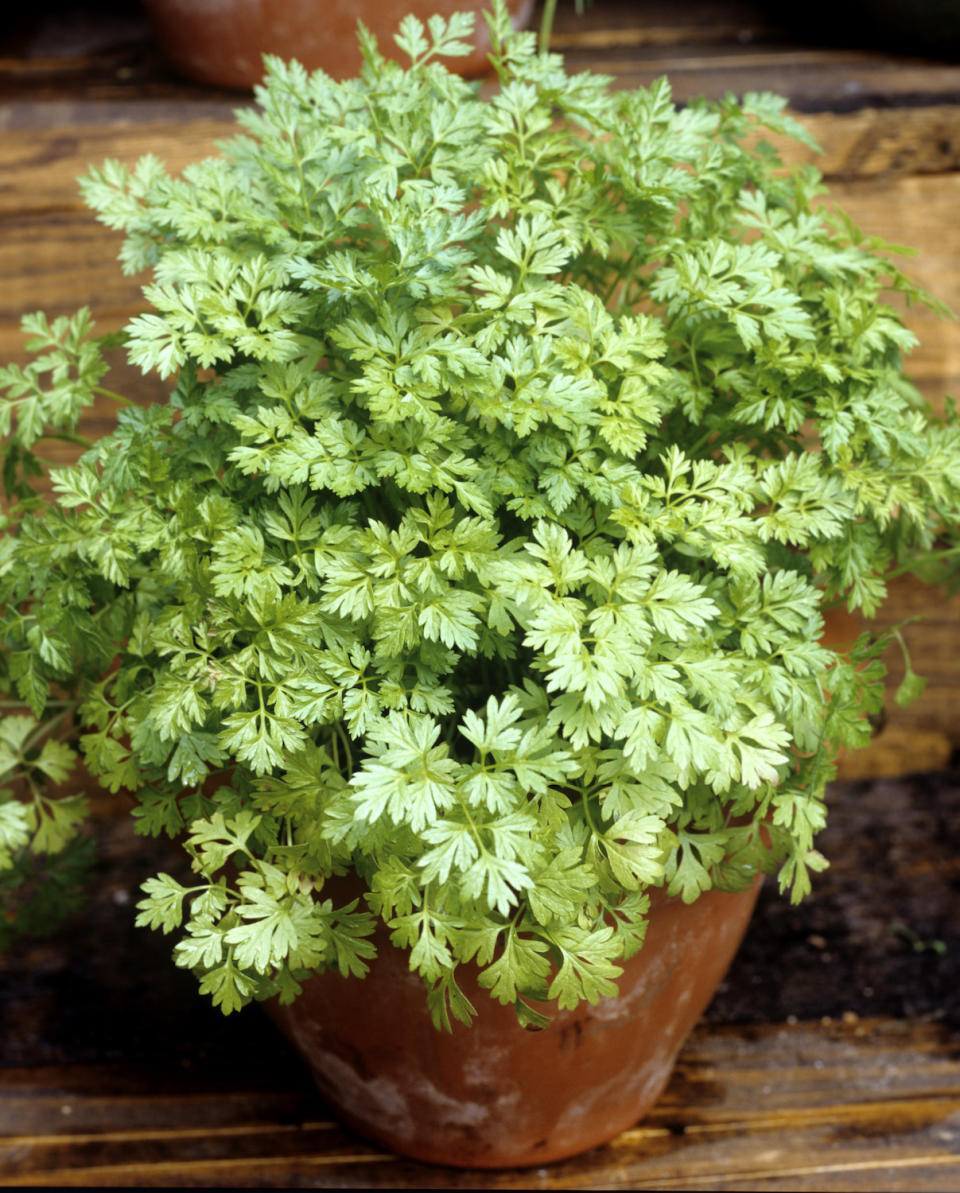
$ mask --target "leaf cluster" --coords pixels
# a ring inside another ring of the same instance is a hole
[[[120,408],[115,430],[51,476],[54,500],[41,503],[30,486],[43,434],[73,432],[78,412],[99,388],[103,356],[87,319],[26,323],[41,353],[35,365],[3,373],[7,492],[16,503],[1,560],[5,686],[41,725],[66,693],[86,765],[109,789],[135,792],[140,831],[182,837],[197,879],[190,887],[164,874],[146,881],[139,922],[178,935],[175,957],[226,1012],[271,993],[288,999],[318,966],[365,973],[378,920],[424,980],[437,1023],[471,1016],[456,967],[474,961],[483,987],[532,1023],[538,998],[566,1007],[613,993],[621,962],[641,948],[650,887],[690,901],[708,889],[740,890],[768,871],[797,899],[824,862],[814,847],[837,749],[864,742],[883,682],[877,643],[840,654],[821,645],[824,609],[841,601],[874,614],[892,570],[933,556],[958,519],[960,428],[924,409],[900,367],[913,341],[893,309],[891,293],[927,302],[876,244],[817,201],[823,190],[815,170],[783,170],[764,131],[808,139],[772,95],[674,106],[667,81],[625,92],[592,74],[569,76],[496,6],[489,22],[499,91],[489,100],[437,61],[461,50],[469,19],[404,21],[397,41],[410,66],[386,59],[366,33],[361,77],[340,82],[275,59],[237,137],[175,178],[150,156],[132,170],[108,161],[81,182],[87,203],[124,237],[123,268],[149,272],[148,307],[125,332],[130,361],[172,379],[168,403]],[[2,803],[2,857],[59,849],[79,804]],[[10,765],[46,773],[66,760],[52,737],[27,750],[27,712],[3,723]],[[354,874],[364,901],[329,893]]]

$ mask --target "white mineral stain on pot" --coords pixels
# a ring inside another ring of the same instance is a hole
[[[384,1077],[368,1080],[361,1078],[353,1067],[333,1053],[325,1052],[311,1057],[315,1075],[322,1092],[329,1090],[339,1106],[347,1113],[368,1121],[377,1121],[400,1139],[413,1139],[421,1127],[411,1112],[405,1092],[394,1082]]]
[[[664,985],[670,980],[686,956],[684,950],[678,943],[671,942],[652,955],[641,981],[633,983],[621,979],[622,993],[615,997],[602,998],[592,1010],[595,1018],[612,1023],[622,1020],[633,1022],[642,1008],[655,1000]],[[642,961],[644,956],[642,948],[637,958]]]
[[[420,1073],[412,1072],[404,1080],[405,1089],[412,1102],[427,1103],[438,1120],[446,1126],[472,1126],[486,1121],[490,1116],[490,1105],[473,1101],[465,1101],[446,1095],[432,1082]]]
[[[492,1044],[489,1047],[475,1052],[463,1062],[462,1070],[465,1081],[471,1085],[488,1084],[492,1081],[499,1081],[505,1064],[512,1050],[509,1046]]]
[[[633,1072],[622,1071],[605,1082],[579,1094],[558,1119],[555,1126],[555,1136],[576,1129],[582,1120],[593,1115],[595,1104],[610,1100],[617,1102],[628,1101],[639,1105],[647,1098],[652,1099],[658,1092],[669,1070],[673,1057],[673,1049],[663,1049],[642,1066]]]
[[[425,1114],[447,1127],[465,1126],[471,1127],[484,1122],[490,1117],[491,1106],[481,1101],[466,1101],[449,1096],[415,1067],[411,1066],[394,1077],[378,1076],[374,1078],[362,1078],[350,1065],[331,1052],[314,1061],[325,1082],[335,1087],[338,1100],[344,1108],[368,1119],[372,1117],[386,1128],[409,1138],[423,1129]],[[511,1092],[507,1100],[516,1101],[515,1093]]]

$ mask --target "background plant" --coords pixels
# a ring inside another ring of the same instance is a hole
[[[172,380],[167,404],[121,407],[116,431],[52,474],[53,502],[33,494],[41,436],[71,436],[105,369],[87,317],[27,320],[37,361],[6,373],[4,478],[11,505],[2,561],[5,686],[16,703],[2,729],[10,787],[0,808],[1,864],[63,851],[84,814],[79,797],[51,800],[42,780],[62,780],[74,756],[57,732],[73,724],[87,768],[109,789],[134,791],[139,830],[181,836],[197,877],[189,888],[167,874],[147,880],[139,921],[180,935],[174,955],[226,1011],[273,992],[290,999],[318,965],[363,974],[377,917],[425,980],[437,1023],[472,1013],[456,982],[456,965],[474,959],[491,994],[536,1023],[530,997],[570,1006],[614,992],[620,961],[640,948],[651,885],[692,900],[708,888],[739,889],[767,870],[797,899],[825,862],[813,847],[837,748],[864,743],[881,694],[880,642],[839,654],[820,645],[823,607],[840,601],[873,615],[895,570],[946,558],[939,536],[956,524],[960,455],[956,419],[934,419],[902,374],[900,356],[914,343],[884,295],[930,302],[843,216],[814,205],[823,190],[815,170],[784,171],[762,131],[810,139],[769,94],[675,108],[667,84],[621,93],[590,73],[571,77],[497,8],[490,23],[500,91],[489,102],[437,60],[464,51],[469,18],[404,22],[397,40],[411,66],[385,60],[365,33],[363,76],[341,83],[274,59],[242,134],[174,180],[149,156],[132,171],[109,161],[82,180],[86,202],[124,236],[124,270],[150,272],[149,309],[126,329],[129,359]],[[363,903],[329,896],[328,877],[355,871],[369,892]]]

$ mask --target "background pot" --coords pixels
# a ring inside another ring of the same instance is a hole
[[[520,1029],[512,1007],[502,1007],[476,986],[474,970],[467,968],[463,989],[480,1014],[470,1028],[455,1023],[453,1034],[436,1032],[429,1019],[422,982],[409,972],[407,955],[378,938],[379,953],[362,982],[327,973],[308,980],[300,997],[290,1007],[271,1006],[270,1012],[310,1065],[319,1087],[344,1122],[365,1136],[416,1160],[478,1168],[538,1165],[575,1154],[605,1142],[637,1122],[653,1105],[668,1079],[680,1046],[708,1003],[737,950],[759,892],[760,881],[736,895],[710,891],[689,906],[655,891],[645,946],[625,967],[618,997],[554,1014],[549,1026],[539,1032]]]
[[[489,45],[486,25],[480,16],[489,0],[144,0],[157,40],[171,64],[182,73],[201,81],[231,88],[249,88],[261,80],[263,53],[296,59],[309,69],[321,69],[338,79],[356,76],[361,64],[356,32],[359,19],[378,37],[380,51],[390,57],[401,55],[392,39],[402,18],[411,11],[423,20],[436,13],[446,16],[459,11],[475,11],[475,52],[466,57],[443,59],[449,68],[469,76],[485,72]],[[533,7],[533,0],[509,0],[515,28],[527,23]]]

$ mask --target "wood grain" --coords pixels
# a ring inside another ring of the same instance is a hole
[[[149,1071],[139,1071],[140,1085],[133,1090],[108,1066],[6,1072],[0,1094],[0,1165],[5,1185],[279,1187],[569,1188],[858,1189],[951,1189],[960,1175],[960,1046],[948,1029],[930,1024],[905,1025],[885,1020],[851,1020],[842,1024],[802,1023],[744,1029],[700,1027],[687,1043],[666,1094],[647,1120],[603,1148],[546,1169],[475,1173],[425,1166],[397,1159],[357,1139],[331,1119],[317,1097],[301,1089],[247,1092],[241,1081],[230,1095],[187,1072],[178,1088],[164,1072],[162,1094],[152,1091]]]
[[[888,669],[883,725],[868,748],[843,757],[840,766],[840,778],[878,778],[913,772],[932,771],[947,767],[960,746],[960,592],[947,600],[942,591],[905,577],[891,585],[891,597],[872,626],[875,631],[903,624],[901,631],[915,671],[928,682],[918,699],[904,709],[897,705],[894,695],[904,676],[904,660],[901,651],[893,645],[883,659]]]
[[[612,74],[624,85],[646,84],[663,74],[670,74],[677,97],[685,101],[698,94],[721,95],[728,91],[771,90],[788,95],[796,108],[808,111],[850,111],[873,105],[905,107],[956,101],[960,93],[960,65],[933,61],[865,47],[854,22],[833,47],[815,44],[822,25],[811,13],[804,29],[802,13],[782,12],[775,6],[742,0],[700,0],[678,4],[665,0],[600,0],[579,17],[571,4],[559,6],[553,44],[565,54],[571,70],[593,69]],[[75,5],[67,25],[41,10],[33,17],[30,39],[21,39],[20,53],[0,53],[0,95],[20,103],[51,102],[80,95],[103,104],[120,105],[131,98],[162,103],[186,96],[198,103],[225,96],[176,77],[161,59],[144,18],[130,13],[128,4]],[[842,12],[836,13],[832,25],[841,26]]]
[[[547,1169],[481,1175],[420,1166],[387,1156],[339,1127],[311,1086],[307,1072],[256,1007],[225,1019],[196,996],[194,978],[170,965],[169,939],[132,928],[132,894],[145,873],[177,867],[163,842],[133,836],[129,819],[100,824],[104,850],[81,931],[70,925],[49,942],[25,942],[0,959],[0,1019],[6,1024],[0,1056],[0,1182],[10,1185],[278,1187],[861,1189],[947,1190],[955,1186],[960,1145],[960,931],[955,914],[960,836],[960,781],[955,777],[834,787],[822,847],[833,863],[805,904],[792,908],[768,884],[737,960],[702,1023],[686,1044],[668,1089],[650,1117],[606,1147]],[[942,939],[947,952],[921,949],[894,926]]]

